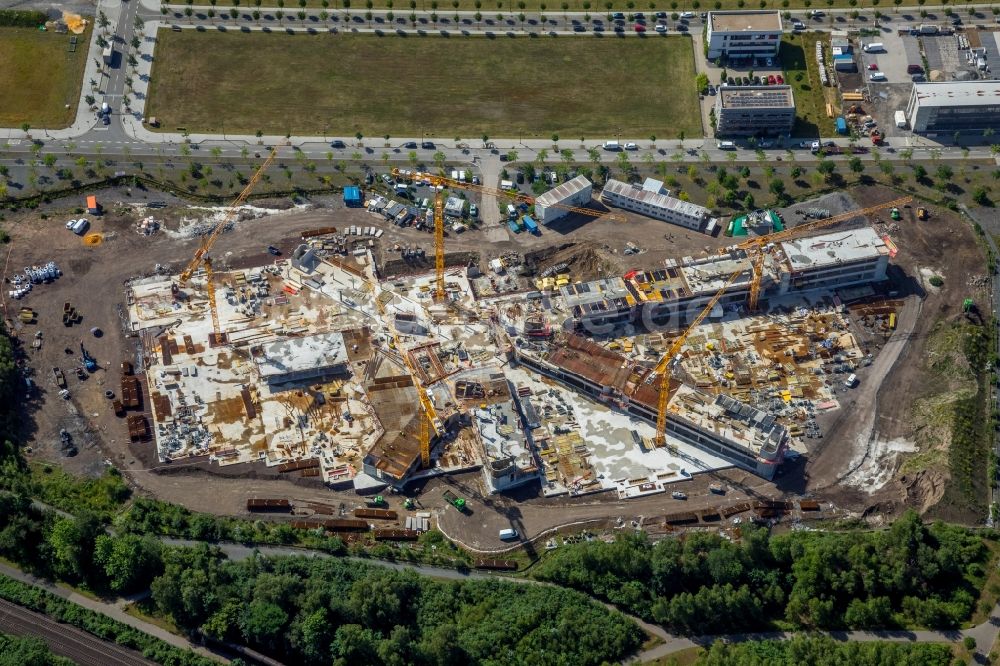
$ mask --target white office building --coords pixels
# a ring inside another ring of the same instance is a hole
[[[731,11],[729,12],[709,12],[707,25],[708,59],[714,59],[724,56],[732,58],[765,57],[773,57],[778,54],[783,28],[780,12],[774,11]]]
[[[629,184],[612,179],[608,180],[601,194],[601,200],[606,204],[620,208],[691,229],[711,233],[715,228],[717,220],[711,217],[711,211],[704,207],[670,196],[668,191],[663,190],[663,182],[648,178],[642,186]]]
[[[956,132],[982,132],[987,129],[1000,131],[1000,82],[992,80],[975,80],[971,81],[931,82],[913,84],[906,112],[906,116],[914,133],[945,133],[950,135]]]
[[[585,207],[592,199],[592,183],[585,177],[581,175],[561,184],[538,197],[535,201],[535,215],[536,221],[542,224],[548,224],[570,213],[566,207]]]

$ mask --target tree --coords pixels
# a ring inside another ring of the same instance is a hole
[[[780,200],[783,196],[785,192],[785,185],[783,180],[779,178],[775,178],[770,181],[769,188],[770,192],[776,196],[776,199]]]
[[[506,157],[508,162],[518,162],[518,152],[513,149],[508,152]]]
[[[101,568],[107,587],[113,592],[131,592],[146,586],[159,571],[159,542],[134,535],[113,536],[102,534],[96,538],[94,549],[94,562]]]
[[[856,174],[861,174],[864,170],[864,165],[862,161],[859,157],[855,156],[849,160],[849,167],[852,172]]]
[[[272,650],[277,646],[284,632],[285,626],[288,621],[288,616],[282,608],[274,603],[254,599],[248,606],[240,618],[239,625],[244,637],[248,642],[260,644]]]
[[[445,154],[441,151],[436,151],[433,156],[433,160],[435,164],[439,169],[443,169],[445,162],[446,158]]]
[[[935,173],[937,178],[942,181],[946,182],[951,180],[953,176],[953,170],[949,165],[945,164],[940,164],[937,168]]]
[[[914,176],[916,180],[921,181],[927,177],[928,173],[925,167],[919,164],[917,164],[912,167]]]
[[[817,166],[817,171],[822,174],[825,180],[829,181],[832,177],[836,170],[836,164],[830,160],[821,160]]]

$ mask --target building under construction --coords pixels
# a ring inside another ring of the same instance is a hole
[[[752,280],[752,262],[746,251],[735,249],[723,254],[697,259],[689,257],[678,260],[668,260],[662,269],[629,272],[621,279],[607,279],[562,287],[562,294],[580,328],[589,333],[606,333],[618,325],[640,321],[648,328],[680,328],[694,318],[720,289],[727,286],[710,317],[719,318],[727,310],[747,306]],[[761,279],[761,300],[817,290],[830,290],[885,280],[890,250],[883,239],[870,227],[807,237],[778,243],[766,248]],[[739,275],[725,286],[733,274]]]

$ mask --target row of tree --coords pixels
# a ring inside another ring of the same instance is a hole
[[[730,542],[715,534],[697,533],[651,543],[644,534],[624,535],[610,543],[597,541],[555,551],[534,569],[535,578],[578,589],[611,602],[628,611],[681,632],[700,634],[766,629],[777,625],[800,628],[955,627],[971,617],[990,555],[982,539],[962,528],[938,523],[926,525],[911,511],[885,531],[834,533],[798,532],[772,537],[763,529],[747,527],[739,544]]]
[[[847,664],[854,666],[946,666],[951,663],[952,653],[949,646],[942,644],[909,644],[882,642],[838,642],[828,637],[798,636],[786,641],[759,641],[731,644],[717,642],[697,659],[696,666],[729,666],[736,664],[743,666],[841,666]]]

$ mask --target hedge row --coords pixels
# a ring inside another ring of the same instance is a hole
[[[0,26],[9,27],[36,27],[45,23],[48,18],[44,12],[20,10],[0,10]]]

